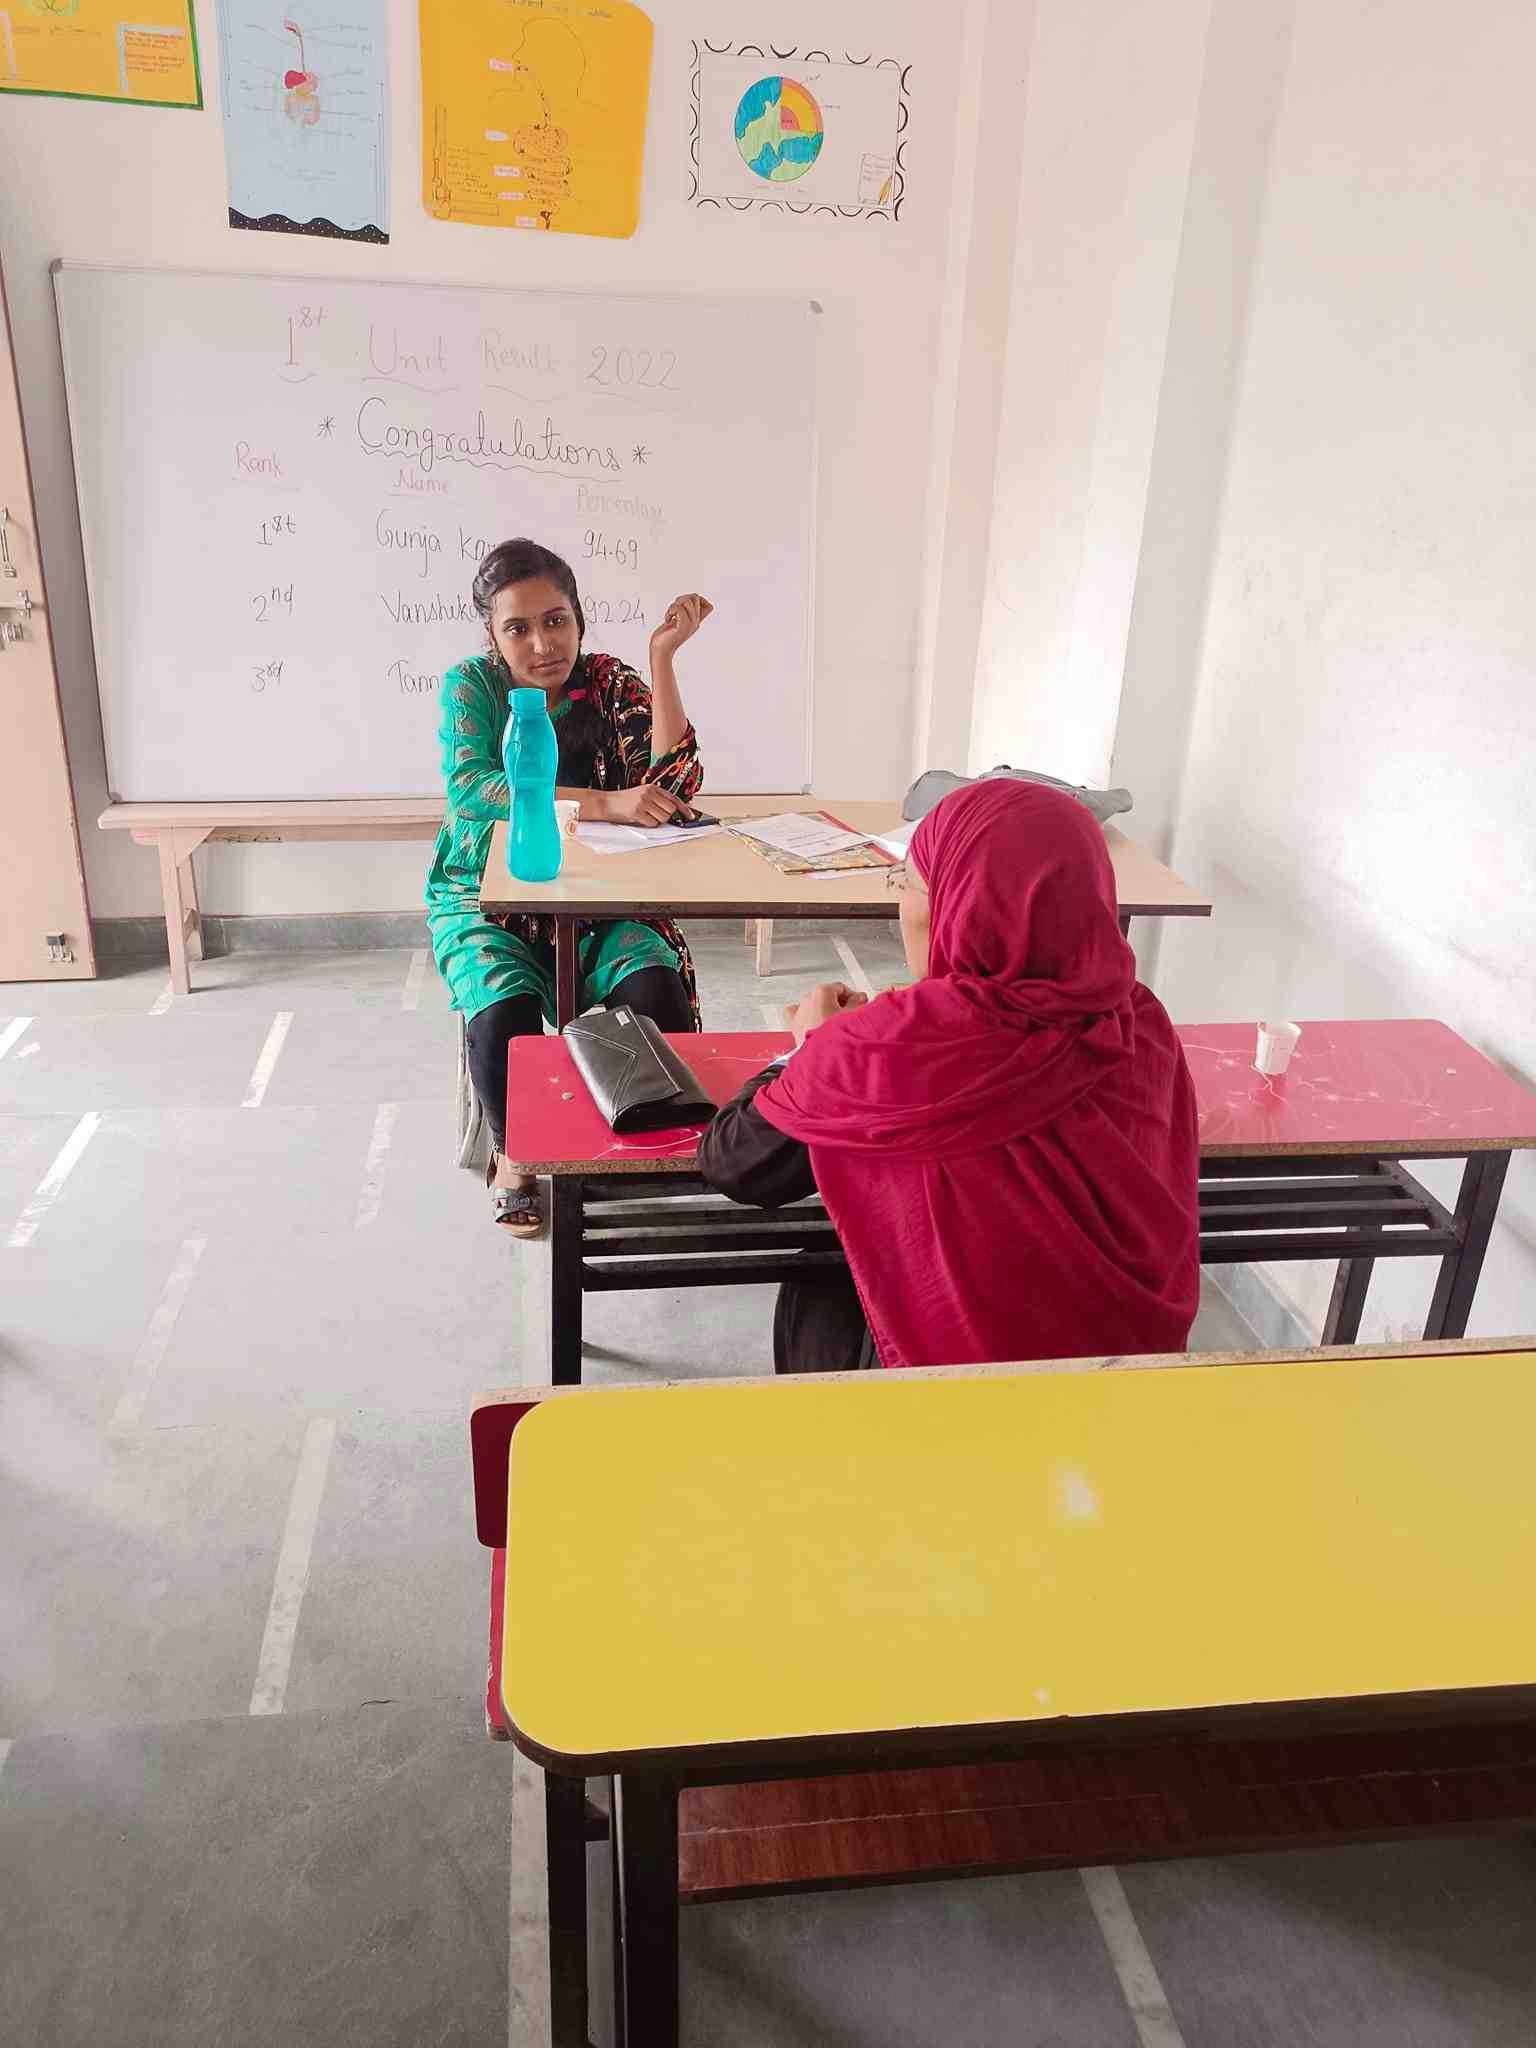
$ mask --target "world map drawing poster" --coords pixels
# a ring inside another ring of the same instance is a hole
[[[387,51],[387,0],[321,0],[225,0],[218,13],[230,227],[318,235],[383,244],[389,240],[389,113]]]
[[[650,18],[627,0],[420,0],[422,58],[424,205],[437,221],[627,238],[637,226],[653,34]]]
[[[0,0],[0,91],[198,109],[203,103],[192,0],[78,0]]]
[[[897,59],[846,54],[835,60],[826,51],[706,42],[693,45],[690,198],[701,208],[738,211],[762,210],[827,217],[898,219],[904,195],[903,147],[908,117],[906,68]]]

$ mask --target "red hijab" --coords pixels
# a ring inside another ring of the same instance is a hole
[[[808,1146],[817,1183],[845,1247],[884,1365],[945,1364],[1183,1349],[1198,1301],[1198,1142],[1194,1092],[1180,1046],[1160,1002],[1136,981],[1134,956],[1119,930],[1114,878],[1101,827],[1076,800],[1042,787],[1000,780],[977,784],[946,799],[918,826],[909,856],[928,885],[932,911],[928,978],[821,1025],[754,1104],[773,1126]]]

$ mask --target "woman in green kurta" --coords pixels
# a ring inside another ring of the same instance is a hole
[[[448,804],[425,890],[435,959],[466,1022],[470,1072],[493,1136],[496,1219],[524,1236],[540,1229],[534,1182],[505,1168],[504,1094],[507,1042],[555,1021],[553,921],[548,917],[481,914],[479,898],[493,826],[509,814],[509,793],[500,753],[511,687],[543,690],[561,749],[557,794],[579,801],[583,818],[655,827],[686,811],[703,778],[694,732],[678,693],[672,658],[712,610],[696,593],[676,599],[650,641],[651,685],[613,656],[581,652],[585,626],[573,573],[559,557],[527,540],[505,541],[485,557],[474,580],[473,601],[488,630],[488,650],[451,670],[443,679],[440,735]],[[671,920],[639,918],[578,926],[579,1006],[632,1006],[670,1032],[699,1029],[696,985],[687,945]]]

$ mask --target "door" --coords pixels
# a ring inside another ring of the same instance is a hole
[[[96,972],[76,818],[65,740],[3,279],[0,274],[0,981],[90,979]]]

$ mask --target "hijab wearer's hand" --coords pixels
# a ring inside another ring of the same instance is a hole
[[[797,1046],[801,1046],[811,1031],[838,1014],[868,1004],[868,996],[841,983],[818,984],[786,1015]]]

